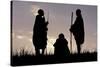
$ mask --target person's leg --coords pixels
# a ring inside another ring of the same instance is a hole
[[[44,52],[45,48],[43,48],[42,51],[42,55],[44,55]]]
[[[80,45],[81,44],[77,45],[77,49],[79,55],[80,53]]]
[[[79,55],[81,51],[81,47],[79,43],[77,43],[77,49]]]
[[[36,56],[40,55],[40,52],[38,48],[35,48],[36,54]]]

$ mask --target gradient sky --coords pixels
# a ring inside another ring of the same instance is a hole
[[[32,31],[34,24],[35,18],[37,14],[37,10],[41,8],[42,9],[44,10],[46,21],[48,17],[49,18],[48,33],[48,41],[47,50],[46,48],[47,52],[47,53],[52,54],[54,50],[53,45],[56,40],[57,39],[59,34],[62,33],[64,34],[66,39],[67,39],[69,44],[68,43],[68,47],[70,47],[70,34],[69,30],[71,21],[71,14],[73,11],[74,15],[73,21],[75,21],[76,16],[75,13],[76,9],[81,9],[84,22],[85,34],[85,41],[83,45],[82,46],[82,51],[96,51],[97,49],[97,6],[81,5],[64,4],[51,3],[47,3],[31,2],[17,1],[13,1],[13,20],[12,18],[13,22],[13,41],[12,39],[13,45],[12,43],[13,47],[13,52],[15,53],[17,52],[15,51],[20,52],[21,49],[24,49],[30,53],[35,53],[34,47],[32,43],[32,33],[33,35]],[[76,44],[74,38],[73,39],[73,52],[76,52]]]

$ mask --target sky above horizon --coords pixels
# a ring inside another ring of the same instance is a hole
[[[71,22],[71,15],[72,11],[74,13],[73,16],[73,24],[74,22],[76,17],[75,13],[76,9],[81,9],[82,13],[83,21],[84,19],[85,36],[85,41],[83,45],[82,43],[82,51],[96,51],[97,49],[97,6],[81,5],[64,4],[50,3],[31,2],[17,1],[13,1],[13,7],[12,12],[13,10],[12,18],[13,16],[12,21],[12,26],[13,30],[12,28],[13,34],[12,32],[13,38],[12,42],[13,49],[12,49],[14,53],[19,52],[20,52],[20,50],[24,49],[30,53],[35,53],[34,46],[32,43],[33,28],[38,9],[43,9],[44,11],[46,21],[48,17],[49,18],[48,21],[49,21],[48,30],[48,41],[47,48],[46,50],[48,54],[50,54],[54,53],[54,49],[53,45],[58,37],[59,34],[62,33],[66,36],[65,37],[68,41],[68,47],[70,47],[70,34],[69,30]],[[73,48],[72,46],[73,52],[76,52],[76,44],[73,36]]]

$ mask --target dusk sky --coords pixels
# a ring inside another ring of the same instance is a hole
[[[69,30],[71,22],[71,15],[72,11],[74,13],[73,16],[74,14],[73,23],[74,23],[76,16],[75,11],[76,13],[76,9],[81,9],[82,13],[83,21],[84,19],[85,36],[85,41],[83,45],[82,43],[82,52],[85,51],[96,51],[97,49],[97,6],[81,5],[64,4],[50,3],[45,3],[33,2],[17,1],[13,1],[13,20],[12,18],[13,22],[12,21],[13,25],[13,34],[12,32],[13,36],[12,44],[13,48],[13,52],[16,53],[16,51],[20,52],[21,49],[24,49],[30,53],[35,53],[34,46],[32,42],[33,28],[38,9],[43,9],[44,11],[46,21],[48,17],[49,18],[48,33],[48,39],[47,50],[46,48],[47,53],[52,54],[54,50],[54,49],[53,45],[58,37],[59,34],[62,33],[66,36],[65,37],[68,41],[68,47],[70,47],[70,32]],[[72,46],[73,52],[76,52],[76,44],[73,36],[73,48]]]

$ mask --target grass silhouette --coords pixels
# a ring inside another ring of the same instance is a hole
[[[93,61],[97,61],[97,52],[93,52],[89,53],[91,52],[86,52],[82,53],[79,55],[76,53],[71,54],[67,56],[61,57],[53,55],[43,55],[37,56],[30,54],[29,55],[26,51],[22,50],[19,55],[17,52],[15,55],[11,56],[11,65],[14,66],[30,65],[34,65],[47,64],[51,64],[62,63],[66,63],[79,62],[84,62]]]

